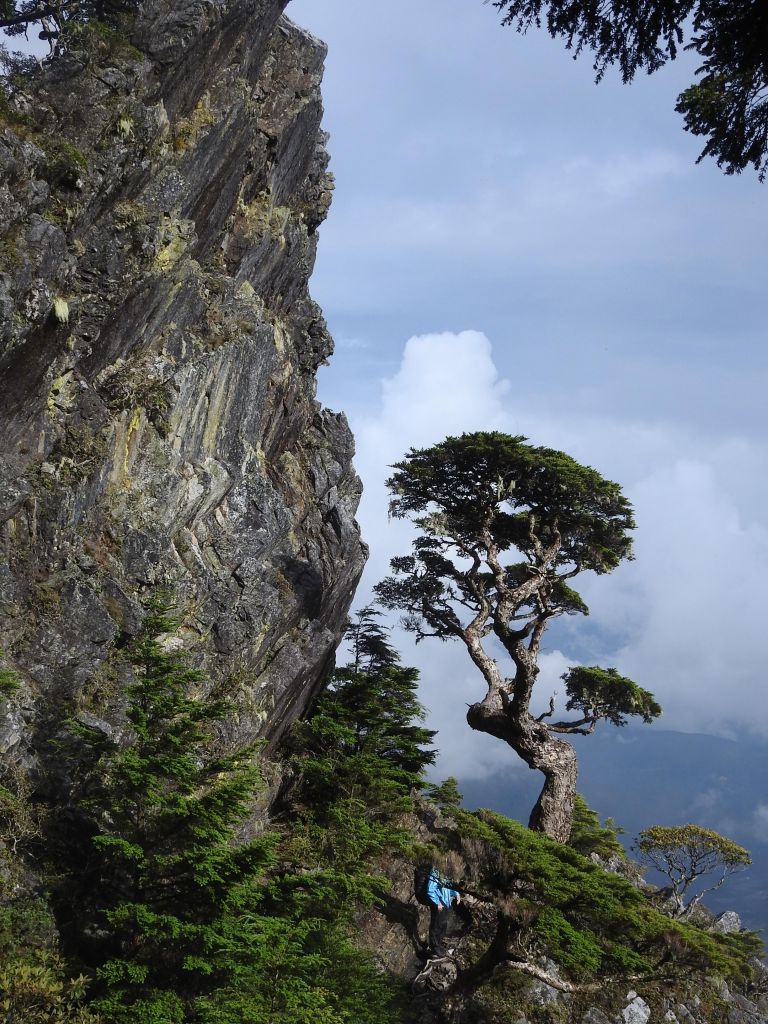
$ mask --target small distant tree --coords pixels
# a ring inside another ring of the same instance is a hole
[[[721,887],[729,876],[751,864],[751,856],[747,850],[715,831],[692,824],[672,827],[653,826],[641,832],[636,839],[635,848],[645,861],[669,879],[676,916],[681,917],[689,913],[700,901],[705,894]],[[698,889],[695,894],[687,895],[692,888],[705,879],[711,882]]]
[[[444,812],[451,813],[460,809],[463,802],[463,797],[459,789],[457,778],[450,776],[442,782],[426,788],[425,797],[439,806]]]
[[[559,451],[528,445],[525,438],[489,431],[450,437],[429,449],[411,449],[388,482],[392,497],[389,511],[397,518],[411,517],[419,531],[411,554],[392,559],[393,574],[375,588],[384,606],[404,611],[403,625],[419,639],[460,640],[487,685],[486,695],[468,708],[468,725],[507,742],[529,766],[545,774],[544,786],[528,824],[564,843],[570,835],[577,779],[576,752],[560,735],[591,733],[601,719],[621,727],[631,715],[650,723],[662,711],[651,694],[612,668],[573,667],[563,676],[570,718],[556,719],[554,695],[546,711],[537,715],[531,711],[541,642],[550,620],[562,615],[587,614],[588,608],[569,582],[583,571],[606,574],[631,555],[632,508],[618,486]],[[487,641],[494,641],[509,662],[513,674],[506,676]]]

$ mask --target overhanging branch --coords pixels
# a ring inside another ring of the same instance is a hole
[[[18,14],[11,17],[0,17],[0,29],[10,28],[40,21],[46,18],[53,18],[58,20],[62,14],[79,9],[79,0],[73,2],[54,5],[50,4],[41,4],[24,13]]]
[[[595,731],[597,719],[591,720],[586,728],[580,726],[576,723],[558,723],[546,724],[546,728],[551,732],[563,734],[570,734],[589,735]]]

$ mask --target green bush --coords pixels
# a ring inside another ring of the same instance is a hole
[[[4,668],[0,665],[0,700],[12,697],[19,689],[21,684],[18,675],[12,670]],[[2,648],[0,648],[0,662],[4,656]]]
[[[99,1018],[87,1008],[87,979],[82,974],[74,977],[57,950],[58,935],[50,906],[42,897],[25,894],[5,901],[0,906],[0,1020],[28,1024],[99,1024]]]
[[[68,977],[64,961],[54,953],[38,952],[25,959],[10,959],[0,964],[0,1015],[4,1021],[18,1021],[24,1024],[99,1024],[100,1018],[84,1005],[88,979],[83,975],[74,978]]]

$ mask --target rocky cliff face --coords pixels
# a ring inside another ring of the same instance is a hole
[[[307,292],[320,224],[328,210],[332,186],[320,123],[323,45],[282,16],[284,0],[149,0],[126,37],[91,25],[66,55],[17,92],[0,115],[0,450],[0,645],[23,681],[23,694],[0,728],[0,751],[21,759],[48,718],[67,709],[109,721],[119,701],[114,653],[137,628],[143,598],[160,587],[172,590],[180,604],[186,643],[213,682],[237,700],[230,740],[238,745],[263,736],[273,745],[310,700],[337,643],[365,556],[354,517],[361,487],[352,467],[353,442],[344,418],[322,409],[315,400],[315,371],[333,350],[322,314]]]

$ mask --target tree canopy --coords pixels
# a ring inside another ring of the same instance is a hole
[[[762,181],[768,169],[768,5],[762,0],[590,0],[495,0],[494,4],[503,14],[503,23],[523,32],[544,26],[553,38],[561,38],[576,57],[585,50],[592,52],[598,82],[611,65],[617,65],[626,84],[640,71],[653,73],[678,56],[681,50],[691,50],[701,58],[696,80],[678,96],[676,110],[683,115],[686,130],[707,140],[700,157],[711,156],[730,175],[753,165]]]
[[[561,840],[568,839],[575,795],[576,768],[573,747],[554,738],[554,734],[591,732],[601,718],[622,726],[630,714],[651,722],[661,711],[653,696],[613,668],[573,667],[564,676],[570,716],[556,721],[554,696],[548,711],[534,717],[531,708],[540,644],[548,622],[557,616],[589,613],[585,603],[569,582],[583,570],[605,575],[631,556],[632,507],[616,484],[562,452],[528,444],[525,438],[496,432],[480,432],[448,438],[428,449],[411,449],[387,483],[392,493],[390,511],[396,518],[410,517],[419,530],[411,554],[392,559],[393,574],[375,588],[384,606],[405,612],[403,624],[419,638],[460,639],[489,688],[485,699],[469,707],[468,724],[507,741],[530,766],[544,772],[546,781],[530,824]],[[485,638],[493,638],[512,662],[513,676],[506,678]]]

